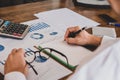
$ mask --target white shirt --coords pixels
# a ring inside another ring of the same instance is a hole
[[[116,39],[112,39],[108,37],[103,37],[103,39],[101,45],[94,53],[94,54],[89,55],[86,59],[81,62],[80,63],[79,65],[72,76],[71,76],[66,80],[120,80],[120,75],[119,77],[120,73],[120,40]],[[12,72],[7,74],[6,73],[4,80],[26,80],[25,76],[22,73],[18,72]]]
[[[26,80],[25,75],[24,77],[23,73],[19,72],[11,72],[7,74],[6,74],[4,78],[4,80]]]
[[[75,72],[72,76],[70,76],[68,80],[120,80],[120,39],[110,40],[108,38],[104,37],[101,45],[94,53],[94,57],[93,54],[91,57],[91,55],[86,58],[90,58],[86,61],[85,60],[83,64],[80,63],[80,64],[77,68]]]

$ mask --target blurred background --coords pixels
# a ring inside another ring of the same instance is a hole
[[[107,1],[108,0],[72,0],[76,6],[77,5],[82,6],[86,6],[86,3],[88,8],[90,4],[90,8],[91,6],[91,5],[96,7],[96,6],[100,7],[98,5],[102,6],[100,5],[104,6],[109,5]],[[12,6],[15,5],[28,3],[40,1],[46,1],[44,0],[0,0],[0,7]],[[59,0],[62,1],[68,1],[66,0]],[[54,1],[55,0],[53,0],[53,1]]]
[[[45,1],[43,0],[0,0],[0,7],[3,7],[15,5],[27,3],[39,1]]]

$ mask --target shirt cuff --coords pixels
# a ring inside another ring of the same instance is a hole
[[[26,80],[25,76],[23,76],[25,75],[20,72],[9,72],[11,73],[7,73],[4,78],[4,80]]]
[[[110,41],[113,40],[117,39],[115,38],[110,37],[106,36],[103,36],[102,40],[101,45],[104,44],[105,44]]]

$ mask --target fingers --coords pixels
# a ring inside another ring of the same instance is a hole
[[[23,72],[27,78],[28,70],[28,65],[25,65],[24,72]]]
[[[25,51],[23,50],[25,49],[20,48],[18,49],[13,49],[9,55],[6,61],[5,66],[5,71],[4,69],[5,74],[9,73],[10,72],[17,71],[27,74],[26,70],[27,72],[27,69],[26,64],[24,56]]]
[[[78,44],[79,42],[78,38],[66,38],[66,42],[70,44]]]
[[[21,55],[23,55],[23,57],[25,52],[24,49],[21,48],[17,49],[15,48],[11,51],[10,55],[16,55],[16,54],[20,56]]]
[[[14,48],[11,53],[16,53],[18,51],[16,50],[18,49]]]
[[[24,62],[24,56],[25,52],[24,49],[21,48],[17,49],[16,48],[12,50],[7,59],[7,60],[10,59],[8,60],[13,60],[14,58],[17,59],[17,58],[23,60]]]
[[[67,37],[68,38],[69,33],[77,31],[80,29],[79,26],[75,26],[77,27],[71,27],[67,29],[64,37],[64,39],[65,41]]]
[[[24,56],[25,52],[24,49],[20,48],[17,50],[17,53],[23,56]]]

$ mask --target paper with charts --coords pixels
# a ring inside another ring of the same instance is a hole
[[[27,25],[28,23],[31,27],[30,31],[29,32],[26,37],[22,40],[18,40],[9,38],[0,37],[0,44],[5,47],[4,48],[1,52],[0,50],[0,72],[4,73],[4,65],[7,57],[10,52],[13,48],[20,48],[20,47],[25,49],[25,51],[29,49],[31,49],[35,51],[36,51],[36,49],[32,47],[35,45],[39,45],[52,41],[56,39],[58,39],[62,36],[61,35],[58,30],[56,34],[54,30],[53,28],[51,31],[50,25],[49,25],[46,23],[42,21],[38,20],[34,20],[32,21],[26,22]],[[38,72],[38,75],[36,75],[32,69],[32,68],[29,67],[29,73],[27,79],[30,80],[57,80],[72,73],[72,71],[66,68],[54,60],[50,58],[50,59],[43,63],[42,63],[35,61],[32,64],[37,72]],[[31,58],[31,55],[34,55],[32,54],[25,54],[25,58]],[[41,34],[39,37],[40,37],[42,38],[37,39],[38,35],[34,35],[33,37],[34,32],[35,33]],[[57,34],[58,32],[59,34],[58,36]],[[43,37],[41,36],[42,35],[43,35]]]
[[[55,49],[63,53],[68,57],[69,63],[73,65],[74,66],[79,64],[80,60],[81,60],[87,55],[91,53],[93,53],[92,52],[88,50],[83,47],[80,46],[70,45],[65,42],[63,38],[66,30],[68,27],[77,25],[88,26],[96,26],[100,24],[96,22],[89,19],[85,17],[80,15],[80,16],[74,12],[65,8],[65,9],[63,9],[64,12],[64,10],[68,10],[68,14],[66,11],[65,12],[64,14],[70,15],[75,19],[71,21],[71,20],[66,21],[66,18],[65,19],[66,22],[64,23],[62,23],[61,19],[59,19],[61,17],[58,17],[58,20],[57,22],[52,21],[52,19],[50,22],[49,18],[47,19],[39,19],[33,20],[26,22],[22,23],[25,24],[27,24],[31,26],[31,28],[29,32],[26,37],[22,40],[19,40],[10,38],[0,37],[0,45],[2,45],[3,46],[1,51],[0,52],[0,72],[4,73],[4,65],[7,57],[10,52],[13,48],[24,48],[25,50],[29,48],[33,49],[34,51],[33,47],[34,45],[39,46],[39,45],[43,47],[50,47]],[[34,65],[34,68],[38,71],[39,75],[37,77],[31,68],[29,68],[29,73],[28,80],[56,80],[61,78],[71,73],[71,71],[60,64],[54,60],[50,58],[46,63],[39,63],[35,62],[31,65]],[[30,54],[26,54],[26,56],[30,57]],[[62,59],[59,55],[55,55],[61,58]],[[59,15],[61,14],[57,14],[55,15]],[[79,19],[77,18],[75,17],[79,17]],[[68,17],[70,16],[66,16]],[[69,19],[71,18],[67,18]],[[69,21],[69,25],[68,23]],[[61,23],[58,23],[59,22]]]
[[[56,9],[48,11],[38,13],[34,14],[35,16],[41,19],[46,21],[50,24],[54,25],[55,26],[60,25],[61,27],[66,26],[64,28],[76,26],[80,26],[81,28],[84,27],[93,27],[101,24],[88,18],[73,11],[67,8],[59,8],[61,9]]]

